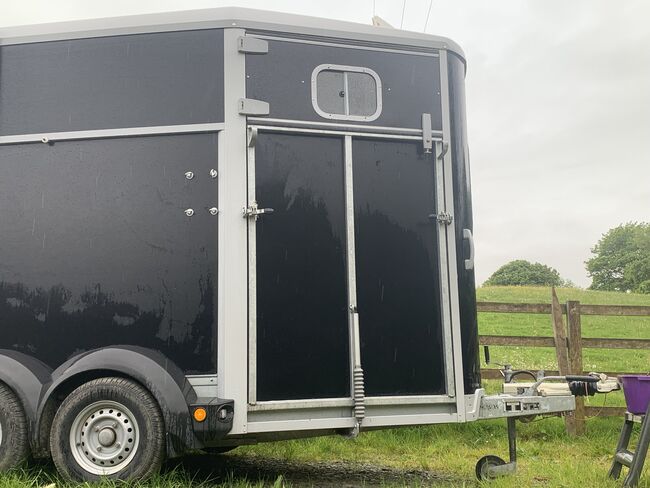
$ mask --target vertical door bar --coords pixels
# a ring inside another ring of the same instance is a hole
[[[255,404],[257,399],[257,325],[257,283],[256,260],[257,253],[256,246],[256,217],[247,218],[248,234],[248,359],[248,404]],[[257,128],[250,126],[247,130],[247,186],[248,192],[247,207],[255,206],[256,201],[255,178],[255,142],[257,134]],[[246,207],[243,211],[245,216]]]
[[[455,234],[454,230],[455,220],[452,220],[452,224],[445,227],[444,231],[446,235],[449,279],[448,284],[450,292],[450,307],[453,345],[455,384],[457,393],[456,398],[458,422],[465,422],[464,383],[459,305]],[[448,148],[443,154],[442,177],[445,189],[445,208],[447,213],[453,216],[454,212],[452,159],[450,109],[449,102],[449,87],[447,57],[447,51],[440,51],[441,98],[442,118],[443,140],[448,144]]]
[[[449,290],[447,242],[445,226],[436,221],[431,223],[438,226],[437,232],[439,249],[440,291],[441,295],[439,298],[442,310],[443,336],[443,344],[445,355],[445,370],[447,389],[447,395],[452,398],[456,396],[454,374],[455,369],[454,360],[451,317],[450,308],[449,309],[450,295]],[[443,162],[439,156],[443,154],[443,144],[436,141],[434,155],[434,171],[436,190],[436,212],[440,213],[444,212],[446,208],[445,195],[445,188],[443,176]]]
[[[350,115],[350,109],[349,104],[350,106],[349,99],[350,101],[349,91],[348,76],[348,72],[344,70],[343,74],[344,86],[343,90],[345,95],[344,99],[345,107],[345,115],[348,116]]]
[[[220,397],[235,400],[232,434],[245,433],[247,428],[247,329],[246,324],[247,290],[247,266],[246,223],[241,214],[241,208],[246,199],[246,118],[238,113],[237,100],[245,97],[245,55],[237,51],[238,38],[244,35],[243,29],[224,29],[224,91],[225,109],[224,130],[219,133],[218,148],[218,197],[219,201],[218,238],[218,375],[217,392]]]
[[[350,338],[351,386],[351,390],[355,405],[355,416],[360,424],[365,413],[364,396],[363,371],[361,365],[359,318],[357,307],[356,278],[356,256],[353,187],[353,166],[352,139],[351,135],[346,135],[344,143],[345,171],[345,191],[347,258],[349,318]]]

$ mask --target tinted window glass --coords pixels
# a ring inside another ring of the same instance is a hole
[[[347,76],[348,91],[347,92],[349,108],[350,115],[372,116],[377,110],[377,86],[375,80],[371,75],[364,73],[359,73],[349,72]]]
[[[312,84],[314,108],[319,115],[328,118],[346,120],[375,120],[380,114],[381,108],[377,105],[381,98],[381,94],[378,75],[367,68],[355,68],[343,69],[346,67],[329,66],[325,69],[321,65],[315,69],[315,80]]]
[[[317,79],[317,102],[322,111],[331,114],[345,114],[345,97],[343,72],[330,70],[326,70],[319,73]]]

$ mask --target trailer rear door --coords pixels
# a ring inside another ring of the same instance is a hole
[[[346,259],[343,138],[306,134],[292,134],[260,132],[249,160],[249,194],[256,195],[250,205],[273,209],[273,213],[251,221],[256,231],[249,242],[252,247],[250,280],[254,287],[250,313],[257,320],[254,329],[254,354],[257,389],[253,393],[258,401],[346,397],[350,396],[348,333],[348,309]]]
[[[268,52],[246,54],[247,99],[268,102],[270,114],[248,116],[249,316],[249,408],[270,421],[269,410],[292,409],[291,417],[350,417],[354,401],[364,394],[353,374],[359,366],[364,375],[365,403],[372,414],[385,417],[374,425],[398,423],[393,416],[408,413],[413,416],[439,412],[452,416],[456,397],[447,250],[445,203],[449,193],[442,170],[442,122],[440,61],[436,53],[416,53],[259,36],[268,42]],[[431,148],[425,139],[438,139]]]
[[[352,159],[354,178],[354,210],[356,253],[356,290],[360,324],[362,364],[365,376],[365,392],[367,396],[427,395],[446,394],[440,292],[437,222],[431,220],[436,211],[433,154],[424,154],[420,141],[354,138],[352,144]]]

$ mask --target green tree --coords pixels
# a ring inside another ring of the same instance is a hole
[[[488,286],[562,286],[564,283],[558,271],[550,267],[540,263],[534,263],[524,260],[514,260],[504,265],[494,272],[484,284]]]
[[[624,291],[629,290],[642,293],[650,293],[650,223],[639,223],[633,222],[620,225],[607,231],[591,250],[593,256],[585,264],[589,275],[592,279],[591,289],[613,291],[617,290]]]

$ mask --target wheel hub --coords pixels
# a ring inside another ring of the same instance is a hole
[[[139,445],[139,431],[136,419],[130,410],[122,404],[111,401],[100,401],[92,404],[83,409],[76,417],[71,427],[70,436],[71,447],[74,458],[81,467],[92,474],[101,475],[109,475],[120,471],[126,467],[133,458]]]
[[[108,427],[101,430],[98,435],[98,440],[101,445],[105,447],[111,446],[115,443],[117,436],[115,431],[112,428]]]

